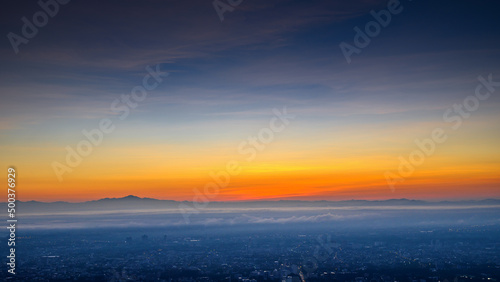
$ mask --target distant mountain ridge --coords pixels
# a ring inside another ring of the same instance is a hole
[[[445,206],[500,206],[500,199],[469,200],[459,201],[448,201],[432,202],[420,200],[413,200],[402,198],[404,199],[372,200],[358,200],[328,201],[324,200],[318,201],[287,200],[265,201],[225,202],[211,202],[206,206],[209,208],[344,208],[395,207],[408,207]],[[193,207],[193,203],[188,201],[163,200],[151,198],[143,198],[132,195],[119,198],[107,198],[75,203],[61,201],[53,202],[25,201],[27,202],[18,201],[16,206],[18,211],[24,213],[75,212],[88,211],[86,212],[134,210],[151,210],[178,209],[181,204]]]
[[[245,201],[214,201],[211,203],[241,204],[243,205],[253,203],[314,203],[323,204],[327,203],[332,204],[368,204],[366,203],[375,204],[422,204],[426,205],[431,204],[431,205],[442,204],[500,204],[500,199],[467,200],[449,201],[439,201],[437,202],[402,198],[400,199],[374,200],[342,200],[338,201],[320,200],[267,200]],[[119,198],[105,198],[81,202],[75,202],[75,203],[63,201],[49,202],[33,201],[16,201],[19,203],[30,203],[53,204],[70,204],[75,205],[88,203],[121,202],[135,202],[140,201],[144,202],[149,201],[153,202],[174,203],[191,203],[187,201],[164,200],[146,197],[142,198],[134,195],[130,195]]]
[[[463,203],[482,203],[486,202],[491,203],[500,204],[500,199],[495,199],[491,198],[479,200],[466,200],[448,201],[450,200],[436,202],[430,201],[401,198],[399,199],[373,200],[341,200],[337,201],[321,200],[266,200],[244,201],[213,201],[213,203],[275,203],[279,202],[294,203],[292,202],[301,203],[406,203],[437,204],[448,203],[452,204]],[[129,195],[119,198],[108,198],[108,197],[96,200],[92,200],[81,202],[77,202],[73,203],[64,201],[49,202],[35,201],[27,201],[23,203],[44,203],[48,204],[57,203],[61,203],[76,204],[97,202],[114,201],[153,201],[184,203],[189,201],[164,200],[145,197],[142,198],[134,195]],[[20,203],[24,201],[16,201]]]

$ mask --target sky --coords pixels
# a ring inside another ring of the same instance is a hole
[[[266,0],[218,1],[169,1],[165,0],[85,1],[41,0],[42,6],[36,1],[11,1],[3,5],[0,32],[4,36],[0,43],[0,166],[6,171],[0,174],[0,181],[6,183],[8,166],[16,169],[17,196],[19,200],[58,201],[82,201],[131,195],[161,199],[227,201],[292,199],[297,200],[327,200],[404,198],[434,200],[500,198],[500,48],[498,2],[489,0],[471,1],[322,1]],[[100,132],[93,143],[82,132]],[[391,16],[380,24],[375,22],[374,14]],[[341,46],[351,46],[347,58]]]

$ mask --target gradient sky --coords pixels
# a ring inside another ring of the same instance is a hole
[[[480,75],[500,82],[500,24],[497,1],[401,1],[402,10],[348,65],[339,47],[340,42],[353,43],[356,26],[363,28],[372,18],[369,11],[386,9],[388,1],[341,1],[245,0],[220,21],[211,1],[154,1],[73,1],[66,4],[28,43],[19,45],[19,53],[15,54],[6,35],[11,32],[21,35],[22,17],[30,19],[40,8],[35,1],[10,1],[2,6],[0,51],[0,167],[4,168],[0,181],[6,183],[7,166],[15,166],[18,171],[18,198],[22,200],[76,201],[133,195],[163,199],[189,200],[211,180],[209,174],[224,169],[228,161],[237,160],[243,170],[211,200],[289,199],[326,200],[407,198],[420,199],[500,198],[500,87],[455,131],[442,117],[446,110],[474,93]],[[416,147],[412,140],[428,138],[436,127],[442,127],[449,138],[392,192],[383,176],[386,171],[397,171],[400,155],[406,158]],[[52,167],[53,161],[65,163],[66,146],[74,147],[84,137],[80,131],[97,128],[101,118],[110,118],[117,128],[60,182]],[[146,66],[157,66],[171,74],[123,121],[110,110],[110,103],[142,82]],[[284,108],[295,117],[253,161],[246,161],[247,155],[238,154],[238,145],[267,126],[273,117],[273,108]]]

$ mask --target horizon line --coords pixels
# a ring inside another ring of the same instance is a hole
[[[211,203],[238,203],[261,202],[339,202],[358,201],[377,202],[381,202],[395,200],[420,201],[429,203],[452,202],[477,201],[496,200],[500,200],[500,198],[487,198],[475,199],[471,198],[467,199],[456,199],[452,200],[448,199],[431,200],[402,198],[392,198],[371,200],[365,199],[332,200],[306,200],[296,199],[298,200],[286,199],[273,198],[271,199],[239,200],[221,201],[208,201]],[[17,202],[26,203],[32,202],[45,203],[49,204],[52,203],[68,203],[72,204],[92,202],[103,200],[117,200],[129,198],[135,198],[143,200],[171,201],[173,202],[184,203],[182,202],[194,203],[195,201],[162,199],[146,197],[142,197],[134,195],[129,195],[121,197],[107,197],[90,200],[80,201],[76,202],[64,201],[54,201],[48,202],[44,201],[32,200],[27,201],[17,200]],[[0,202],[3,203],[8,203],[6,202]]]

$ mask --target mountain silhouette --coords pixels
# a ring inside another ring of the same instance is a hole
[[[434,202],[419,200],[404,199],[373,200],[362,200],[328,201],[324,200],[318,201],[287,200],[265,201],[225,202],[212,201],[206,207],[215,208],[316,208],[366,208],[389,207],[423,207],[442,206],[446,207],[461,206],[500,206],[500,199],[471,200],[461,201],[446,201]],[[105,198],[94,200],[74,203],[61,201],[53,202],[27,201],[17,201],[17,211],[23,213],[48,213],[55,212],[59,213],[70,212],[80,212],[85,211],[90,212],[109,211],[160,210],[179,209],[180,204],[193,206],[193,202],[185,201],[164,200],[144,197],[143,198],[133,195],[130,195],[119,198]]]

